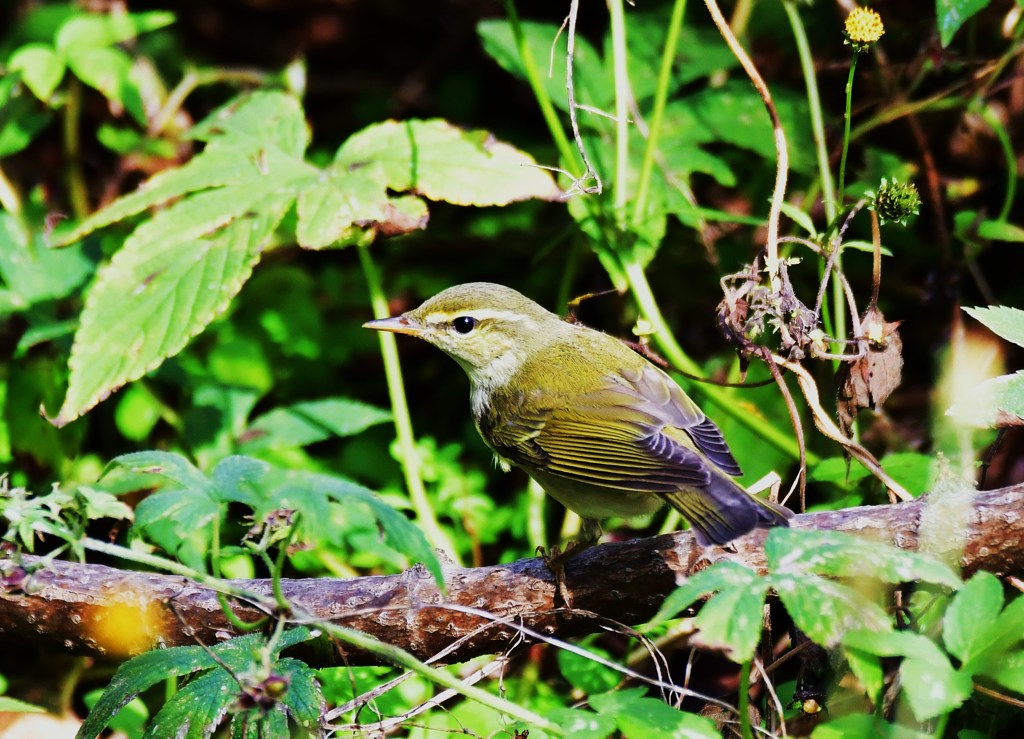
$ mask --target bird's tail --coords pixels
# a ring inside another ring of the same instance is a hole
[[[688,520],[693,528],[698,542],[703,546],[714,544],[722,545],[755,529],[776,526],[788,526],[793,513],[787,508],[752,496],[737,483],[723,475],[713,473],[711,482],[705,487],[682,490],[664,495],[668,502]]]

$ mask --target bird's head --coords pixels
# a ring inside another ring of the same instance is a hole
[[[493,283],[476,282],[453,286],[432,297],[415,309],[395,317],[367,322],[364,327],[416,336],[438,347],[458,362],[468,374],[474,385],[493,387],[503,385],[535,351],[539,351],[545,342],[545,338],[556,332],[563,322],[559,317],[513,289]]]

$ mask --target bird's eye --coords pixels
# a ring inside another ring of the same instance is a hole
[[[459,316],[452,320],[452,325],[456,332],[463,334],[467,334],[474,329],[478,322],[476,318],[469,316]]]

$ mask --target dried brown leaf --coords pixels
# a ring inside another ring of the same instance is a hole
[[[845,435],[849,436],[857,415],[864,407],[876,410],[900,384],[903,363],[902,344],[898,331],[899,322],[888,322],[877,308],[871,307],[862,316],[861,323],[863,334],[867,342],[867,351],[858,359],[843,364],[839,374],[839,387],[837,409],[839,426]]]

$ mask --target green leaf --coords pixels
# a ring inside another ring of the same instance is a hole
[[[981,10],[989,5],[989,0],[936,0],[935,9],[942,48],[948,46],[954,36],[964,23]]]
[[[69,68],[82,82],[98,91],[111,102],[122,107],[128,107],[128,96],[132,94],[129,78],[133,63],[132,58],[125,52],[118,48],[101,48],[86,47],[76,50],[67,60]],[[133,93],[138,96],[137,90]]]
[[[773,574],[770,578],[771,585],[777,592],[791,617],[804,633],[817,644],[831,647],[838,643],[847,631],[855,629],[868,629],[882,633],[892,628],[890,618],[879,605],[857,590],[838,582],[822,578],[812,574],[795,575]]]
[[[532,157],[496,139],[486,130],[465,131],[443,120],[390,121],[370,126],[349,138],[338,151],[335,167],[353,169],[375,165],[381,166],[388,187],[397,191],[418,193],[432,200],[441,200],[456,204],[481,206],[500,205],[531,198],[557,199],[561,193],[548,171],[538,168]]]
[[[258,667],[263,669],[262,654],[267,651],[267,637],[261,634],[251,634],[235,638],[209,648],[197,646],[176,647],[151,651],[135,657],[121,665],[80,728],[76,736],[82,739],[91,739],[99,734],[117,712],[140,693],[168,678],[186,675],[205,669],[215,668],[224,675],[223,664],[238,674]],[[314,637],[305,626],[286,630],[276,642],[270,656],[274,657],[286,649]],[[175,732],[171,731],[157,736],[174,736]],[[237,683],[228,675],[235,688]]]
[[[969,698],[974,688],[970,674],[955,670],[948,662],[938,664],[918,658],[911,657],[904,660],[900,667],[902,688],[913,713],[917,721],[925,721],[942,714],[948,713],[957,708]]]
[[[444,578],[440,563],[435,552],[420,529],[411,523],[404,515],[388,505],[368,489],[341,477],[296,471],[286,473],[287,482],[319,491],[330,498],[344,504],[361,503],[369,508],[379,523],[385,543],[394,550],[406,555],[411,561],[422,564],[432,573],[439,588],[444,588]]]
[[[943,637],[947,650],[961,661],[965,669],[989,648],[998,635],[996,628],[1003,605],[1003,590],[998,578],[987,572],[979,571],[954,595],[944,615],[943,624]]]
[[[339,397],[297,403],[289,406],[272,410],[254,420],[241,437],[241,449],[247,453],[268,448],[302,447],[335,436],[341,437],[355,435],[372,426],[390,420],[391,416],[389,412],[361,402]]]
[[[866,694],[873,704],[878,706],[884,685],[884,674],[880,659],[876,656],[844,644],[843,651],[847,659],[848,664],[852,672],[864,688]]]
[[[13,217],[5,212],[0,212],[0,274],[11,292],[12,299],[23,309],[34,304],[66,297],[73,293],[95,271],[95,259],[91,257],[83,244],[61,250],[52,249],[43,243],[42,232],[33,233],[31,242],[26,240]]]
[[[965,393],[967,397],[949,408],[945,413],[962,424],[983,428],[1021,426],[1024,422],[1024,370],[982,381]]]
[[[87,519],[91,520],[103,518],[110,518],[131,521],[134,516],[132,508],[120,501],[113,495],[107,492],[93,489],[87,486],[80,486],[75,489],[75,497]]]
[[[553,104],[564,111],[568,110],[566,87],[566,34],[561,33],[558,25],[521,20],[520,25],[525,42],[546,91]],[[575,38],[573,67],[576,103],[604,109],[612,108],[614,90],[611,77],[606,69],[596,48],[580,35]],[[527,75],[515,44],[510,23],[505,20],[486,20],[478,23],[477,28],[484,49],[500,66],[518,79],[525,80]],[[553,74],[546,74],[552,54],[554,59]]]
[[[39,104],[19,82],[19,74],[0,75],[0,157],[5,157],[18,152],[25,148],[42,128],[47,125],[52,115],[49,111],[39,109]]]
[[[557,654],[557,662],[562,675],[572,686],[587,695],[599,694],[613,689],[622,680],[619,672],[581,654],[561,649]],[[610,654],[592,645],[584,648],[606,659],[611,659]]]
[[[142,13],[112,13],[108,14],[82,13],[74,15],[62,25],[57,33],[55,43],[57,50],[67,54],[80,49],[107,47],[132,39],[143,33],[163,28],[174,22],[174,15],[168,12],[157,11]]]
[[[300,727],[312,735],[316,734],[321,716],[326,709],[324,696],[317,678],[317,673],[302,661],[290,657],[278,661],[274,670],[288,680],[288,689],[282,699],[283,704],[290,709],[290,714],[296,721]]]
[[[925,734],[897,724],[890,723],[879,717],[871,714],[855,713],[816,726],[811,735],[812,739],[863,739],[868,736],[874,739],[929,739],[933,734]]]
[[[36,705],[7,696],[0,695],[0,712],[5,713],[46,713],[46,709]]]
[[[815,531],[777,528],[770,532],[765,545],[765,552],[771,572],[792,574],[813,573],[837,577],[869,577],[893,584],[905,582],[922,581],[954,588],[960,584],[960,579],[948,566],[929,556],[920,553],[904,551],[890,545],[871,541],[844,532]]]
[[[720,736],[711,720],[691,713],[680,711],[657,699],[645,696],[644,688],[631,688],[623,690],[591,696],[589,702],[600,714],[613,717],[619,729],[627,739],[646,739],[653,736],[670,738],[703,739],[716,739]]]
[[[42,102],[47,103],[66,72],[63,58],[48,44],[32,43],[18,48],[10,57],[8,68],[12,71],[20,71],[24,83]]]
[[[977,235],[985,239],[997,241],[1003,241],[1019,243],[1024,241],[1024,228],[1004,221],[990,220],[986,219],[977,224]]]
[[[990,306],[988,307],[963,307],[964,311],[1002,338],[1024,348],[1024,310],[1006,306]]]
[[[375,166],[362,167],[352,170],[346,166],[335,165],[328,168],[317,178],[299,192],[297,204],[298,220],[296,235],[299,245],[307,248],[318,249],[330,246],[344,237],[346,231],[354,225],[377,223],[387,220],[389,202],[384,175],[381,169]]]
[[[842,640],[843,645],[880,657],[902,657],[913,658],[921,662],[939,666],[949,666],[949,660],[939,647],[931,640],[917,633],[902,631],[894,631],[880,632],[868,629],[858,629],[847,632]]]
[[[749,660],[761,638],[764,599],[769,586],[767,580],[761,579],[746,586],[736,586],[722,591],[715,595],[701,608],[695,620],[695,625],[698,630],[695,640],[702,645],[724,650],[729,658],[738,663]]]
[[[211,479],[218,499],[225,502],[239,502],[254,507],[261,496],[255,491],[270,469],[270,465],[263,461],[240,455],[232,455],[220,461],[214,470]]]
[[[143,739],[160,739],[164,737],[179,737],[183,739],[208,739],[229,709],[240,698],[240,688],[236,678],[223,669],[215,669],[185,684],[166,702],[149,723]]]
[[[157,475],[187,490],[200,494],[212,493],[212,484],[201,471],[179,454],[159,451],[148,451],[121,455],[111,461],[104,472],[104,476],[116,467],[136,475]],[[141,486],[146,486],[149,482],[142,482]]]
[[[616,723],[613,717],[607,716],[576,708],[556,708],[546,713],[546,717],[563,729],[566,735],[579,739],[606,739],[614,734],[616,727]]]
[[[156,243],[130,239],[99,274],[86,302],[71,351],[69,387],[63,404],[53,423],[60,427],[79,417],[126,383],[139,378],[181,350],[188,342],[225,309],[250,275],[264,245],[283,215],[287,202],[264,202],[262,215],[253,214],[235,221],[208,238],[193,238],[189,235]]]
[[[923,721],[953,710],[969,698],[974,686],[969,673],[954,669],[946,656],[933,641],[919,634],[908,632],[879,633],[863,630],[847,633],[843,639],[844,645],[879,657],[904,657],[901,667],[901,685],[916,719]]]
[[[1018,693],[1024,693],[1024,651],[1018,649],[1012,653],[1003,655],[984,673],[989,677],[1008,689]]]
[[[733,562],[722,561],[707,569],[701,571],[691,577],[682,585],[668,596],[655,616],[651,619],[650,624],[655,625],[675,616],[689,605],[711,593],[731,588],[744,588],[752,586],[760,580],[752,570]]]

